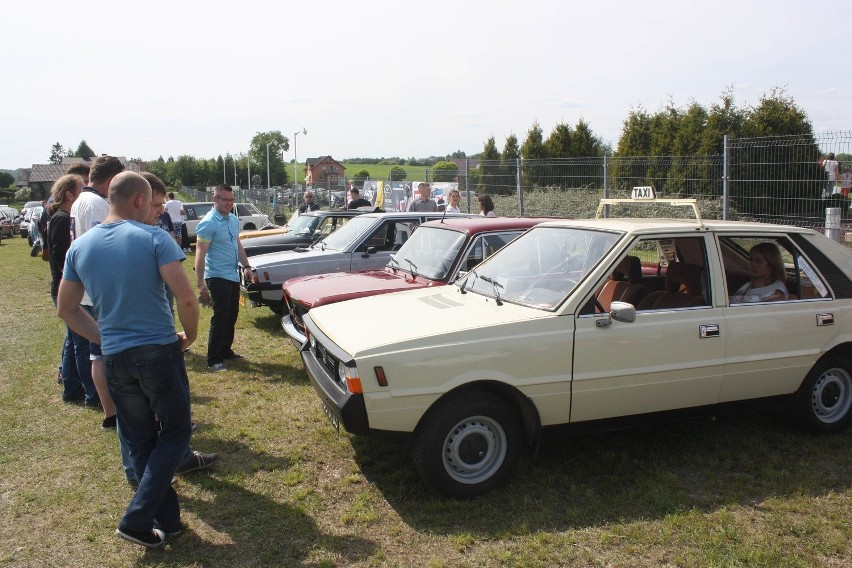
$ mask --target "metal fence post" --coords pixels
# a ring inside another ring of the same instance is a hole
[[[516,183],[519,201],[519,216],[524,217],[524,207],[523,192],[521,182],[521,162],[522,158],[520,156],[516,158]]]
[[[726,133],[723,138],[723,166],[722,189],[722,220],[728,220],[728,207],[729,203],[728,186],[729,158],[729,153],[728,136]]]
[[[465,157],[465,185],[467,208],[469,214],[470,211],[470,193],[469,170],[469,158]]]
[[[608,156],[604,153],[603,160],[603,180],[604,198],[609,198],[608,170]],[[604,218],[608,217],[608,212],[609,205],[606,205],[603,212]]]

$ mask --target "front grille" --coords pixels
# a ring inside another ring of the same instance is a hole
[[[328,372],[335,382],[339,384],[338,369],[338,359],[331,355],[327,350],[320,342],[316,342],[315,355],[317,360]]]

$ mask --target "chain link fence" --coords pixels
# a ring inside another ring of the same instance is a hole
[[[594,215],[599,199],[603,197],[627,197],[634,186],[654,186],[660,197],[697,199],[703,216],[709,219],[751,220],[823,228],[828,213],[837,212],[842,224],[852,223],[849,197],[844,194],[842,180],[830,183],[822,161],[831,153],[836,155],[841,175],[852,166],[852,131],[841,131],[807,135],[723,139],[723,155],[691,156],[620,156],[535,160],[518,159],[508,164],[501,160],[482,160],[475,169],[471,159],[464,164],[457,179],[462,198],[461,211],[479,212],[477,195],[491,194],[498,216],[548,216],[585,219]],[[253,203],[270,216],[290,211],[301,203],[304,186],[294,188],[236,189],[236,201]],[[337,208],[345,205],[346,193],[338,188],[314,186],[315,200],[324,207]],[[184,193],[200,201],[211,201],[210,191],[184,188]],[[428,182],[435,173],[427,168],[423,172]]]

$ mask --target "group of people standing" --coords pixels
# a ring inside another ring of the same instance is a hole
[[[51,273],[51,293],[59,315],[68,325],[62,356],[63,401],[104,409],[103,429],[116,428],[125,475],[136,491],[117,527],[116,535],[147,547],[157,546],[182,531],[177,493],[171,485],[174,475],[210,467],[220,456],[193,451],[189,441],[193,428],[185,354],[197,336],[200,302],[181,264],[186,258],[178,239],[158,226],[166,213],[166,187],[155,175],[127,172],[116,157],[100,156],[89,169],[82,163],[54,182],[46,234]],[[208,341],[208,364],[211,371],[224,371],[224,360],[242,357],[231,350],[238,311],[238,259],[249,265],[238,238],[237,220],[231,212],[234,194],[229,186],[218,186],[214,194],[215,207],[199,224],[195,268],[198,275],[198,296],[211,302],[214,310]],[[183,331],[176,331],[174,305]]]

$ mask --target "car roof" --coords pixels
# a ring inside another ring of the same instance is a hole
[[[473,217],[460,217],[456,214],[452,214],[441,220],[431,220],[425,223],[421,227],[431,226],[445,228],[473,234],[489,231],[512,230],[520,229],[525,230],[542,222],[553,221],[555,217],[484,217],[477,215]]]
[[[546,222],[543,226],[554,227],[573,227],[615,231],[629,233],[641,234],[655,232],[679,232],[691,230],[698,232],[743,232],[743,231],[788,233],[792,232],[807,233],[814,233],[811,229],[799,227],[756,222],[703,220],[703,226],[693,219],[630,218],[607,218],[601,219],[555,220]]]

